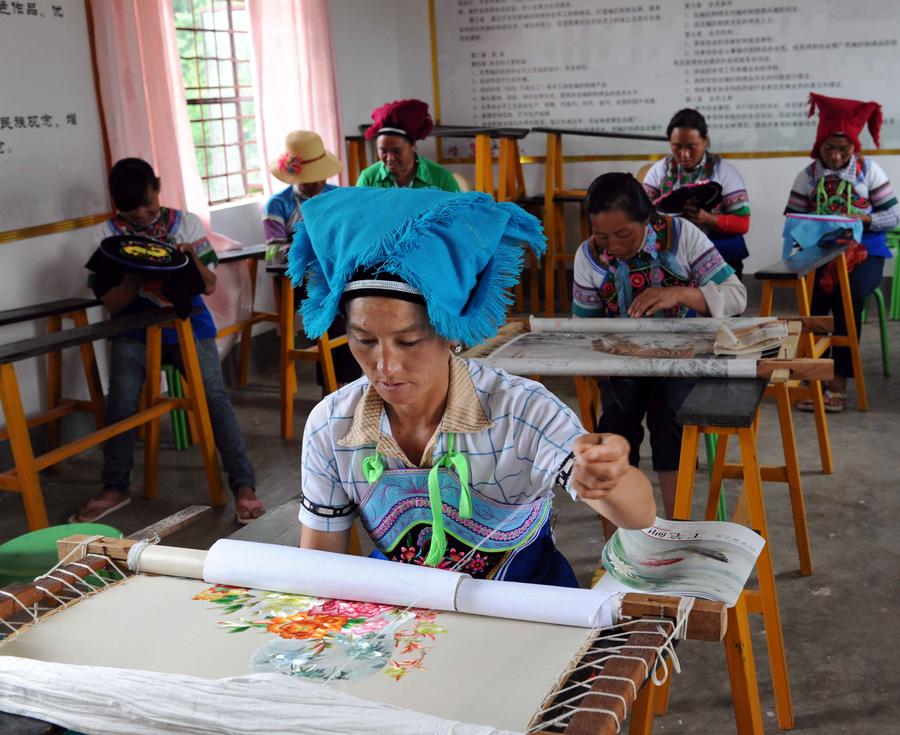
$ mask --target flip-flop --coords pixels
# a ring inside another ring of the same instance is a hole
[[[86,506],[72,514],[68,519],[68,523],[80,523],[85,522],[90,523],[95,522],[130,504],[131,498],[127,497],[117,503],[105,508],[98,514],[89,518],[85,519],[81,517],[83,511],[85,511],[92,501],[88,501]]]
[[[265,510],[263,507],[263,513],[258,516],[246,515],[242,516],[236,507],[235,512],[235,519],[238,524],[244,526],[248,525],[253,522],[262,518],[265,514]]]
[[[844,411],[846,399],[846,395],[842,392],[823,389],[823,406],[826,413],[835,413]],[[797,408],[802,411],[810,412],[814,410],[814,404],[811,398],[806,398],[797,402]]]

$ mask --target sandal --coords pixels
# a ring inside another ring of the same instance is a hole
[[[124,498],[118,500],[114,498],[102,499],[98,497],[90,500],[80,509],[68,517],[68,523],[94,523],[131,503],[131,498],[125,495]]]
[[[830,413],[835,413],[844,411],[846,398],[845,394],[841,392],[828,389],[823,389],[823,403],[825,412]],[[797,402],[797,408],[802,411],[811,412],[814,410],[814,405],[813,400],[808,397]]]
[[[260,500],[237,500],[235,507],[235,521],[242,526],[247,525],[257,520],[265,514],[265,508]],[[251,507],[247,507],[244,503],[255,503]],[[254,510],[261,510],[257,515],[253,515]]]

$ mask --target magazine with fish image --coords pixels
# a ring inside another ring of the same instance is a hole
[[[741,525],[728,522],[713,522],[673,521],[657,518],[652,526],[638,530],[618,529],[603,549],[602,558],[606,573],[598,585],[608,589],[619,586],[624,591],[690,596],[720,601],[731,607],[735,604],[765,543],[760,535]]]

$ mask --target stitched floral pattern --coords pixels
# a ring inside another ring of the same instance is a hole
[[[414,669],[424,669],[424,660],[436,636],[447,631],[437,622],[437,613],[428,610],[399,608],[391,605],[329,599],[214,585],[192,599],[214,603],[227,618],[218,624],[229,633],[241,633],[252,629],[277,636],[268,640],[251,656],[250,669],[254,672],[277,672],[308,679],[329,680],[346,680],[363,678],[380,671],[398,681]]]

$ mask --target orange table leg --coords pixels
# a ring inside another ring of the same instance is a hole
[[[786,475],[790,493],[792,511],[801,572],[805,576],[812,575],[811,547],[807,523],[796,442],[791,410],[789,391],[785,383],[775,383],[774,388],[779,418],[779,423],[785,460]]]
[[[252,335],[252,324],[247,324],[241,331],[240,342],[239,363],[237,381],[238,387],[243,386],[248,382],[249,368],[249,363]],[[247,261],[248,265],[250,280],[250,305],[251,317],[254,309],[258,262],[254,257]]]
[[[30,531],[48,527],[49,523],[43,498],[26,416],[22,402],[14,366],[10,364],[2,364],[0,368],[0,401],[6,422],[11,452],[14,460],[19,489],[21,493]]]
[[[290,279],[282,275],[280,279],[279,312],[281,338],[280,343],[281,429],[283,439],[290,439],[293,435],[293,401],[296,390],[296,377],[293,361],[291,354],[294,348],[295,328],[294,315],[294,292]]]
[[[211,504],[220,505],[225,504],[225,499],[221,475],[214,441],[212,428],[190,320],[176,319],[175,324],[186,378],[191,388],[189,396],[189,411],[194,414],[196,422],[196,438],[203,460],[210,492]]]
[[[655,702],[657,694],[657,687],[649,678],[641,688],[636,699],[633,704],[629,719],[629,735],[651,735],[655,710]]]
[[[864,374],[861,358],[857,326],[854,317],[848,270],[845,254],[843,252],[837,260],[838,282],[841,292],[841,298],[845,317],[847,333],[845,340],[841,340],[850,351],[857,398],[857,404],[860,411],[868,411],[868,400]]]
[[[748,611],[744,592],[742,592],[735,606],[727,609],[727,628],[724,641],[732,694],[732,700],[738,735],[762,735],[764,730],[760,700],[758,691],[756,669],[748,617]]]
[[[47,409],[52,410],[60,405],[62,398],[62,368],[61,353],[57,351],[48,354],[47,369]],[[58,448],[60,443],[60,419],[55,419],[47,424],[46,433],[47,448],[50,450]],[[50,316],[48,320],[48,334],[60,331],[62,324],[62,316]],[[50,469],[59,469],[55,467]]]
[[[159,402],[160,398],[161,350],[161,329],[157,326],[151,326],[146,329],[146,359],[145,384],[146,408],[151,408]],[[144,495],[147,499],[156,497],[158,491],[159,467],[159,417],[145,423],[144,448]]]
[[[86,343],[80,346],[81,360],[89,393],[96,426],[98,430],[105,425],[105,400],[94,350],[93,343]],[[85,311],[81,310],[71,313],[72,323],[77,327],[83,327],[88,325],[88,319]]]
[[[755,436],[751,429],[738,429],[744,478],[744,485],[748,503],[749,525],[767,540],[757,560],[756,567],[759,584],[759,598],[764,621],[778,722],[781,729],[792,729],[794,721],[786,656],[776,590],[774,573],[762,491],[761,471],[757,456]]]

